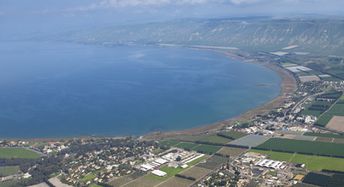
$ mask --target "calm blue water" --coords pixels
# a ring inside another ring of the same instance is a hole
[[[121,135],[142,134],[152,131],[160,131],[183,129],[208,124],[235,116],[261,104],[277,96],[280,90],[280,77],[272,71],[259,65],[237,62],[217,53],[183,48],[133,47],[109,47],[52,42],[0,42],[0,137],[61,137],[85,135]]]

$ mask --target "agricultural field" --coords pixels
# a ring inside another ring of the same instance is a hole
[[[131,181],[121,186],[126,187],[138,187],[136,186],[145,187],[151,187],[159,184],[165,180],[167,179],[165,178],[156,176],[152,174],[148,174],[141,177]]]
[[[306,136],[313,136],[322,137],[337,138],[344,138],[344,135],[340,134],[324,133],[317,133],[307,132],[303,134]]]
[[[316,137],[316,141],[325,142],[340,143],[344,143],[344,135],[340,134],[324,133],[306,133],[304,134],[305,136]]]
[[[226,147],[222,147],[218,152],[219,154],[231,157],[236,157],[247,151],[247,149],[240,148],[228,147],[224,146]]]
[[[326,126],[326,128],[334,130],[341,132],[344,132],[344,116],[333,116]],[[343,111],[344,113],[344,109],[343,107]]]
[[[187,187],[191,185],[194,181],[186,179],[185,179],[178,177],[173,177],[164,182],[158,185],[158,187]]]
[[[113,186],[121,186],[134,180],[138,178],[143,176],[143,173],[139,172],[134,172],[133,174],[120,177],[118,177],[111,181],[109,184]]]
[[[322,94],[316,97],[314,101],[305,107],[305,108],[302,112],[302,114],[306,115],[319,116],[328,110],[338,98],[340,98],[342,94],[342,92],[336,92],[332,91],[324,94]]]
[[[195,147],[192,148],[192,150],[202,153],[209,154],[211,155],[217,152],[217,151],[221,149],[221,147],[220,146],[206,145],[200,144],[202,145],[199,145]]]
[[[321,186],[338,187],[343,186],[344,182],[344,174],[337,173],[333,174],[323,173],[315,172],[311,172],[307,174],[303,181],[303,182],[308,184],[312,184],[312,187],[315,185],[316,186]]]
[[[177,140],[163,140],[159,142],[161,145],[168,147],[174,146],[178,144],[179,143],[181,142]]]
[[[22,159],[36,159],[40,157],[40,154],[37,153],[31,150],[24,148],[0,148],[0,158],[3,159],[21,158]]]
[[[190,142],[183,142],[175,140],[165,140],[161,142],[161,144],[169,147],[172,146],[187,150],[191,150],[196,151],[201,153],[210,154],[210,155],[216,153],[221,147],[219,146],[203,144]],[[221,138],[220,136],[219,138]]]
[[[20,182],[16,180],[8,180],[6,181],[0,181],[0,187],[11,187],[20,186],[18,183]]]
[[[315,123],[316,125],[325,127],[331,120],[334,116],[344,116],[344,96],[341,96],[339,100],[332,106],[331,106],[329,110],[321,115],[319,117],[318,121]],[[340,127],[343,125],[339,122],[333,122],[332,127],[338,126]]]
[[[201,137],[198,141],[204,142],[215,143],[221,144],[225,144],[231,141],[231,139],[230,139],[216,135],[209,135],[207,136]]]
[[[9,175],[13,175],[19,172],[20,170],[19,166],[3,166],[1,167],[0,168],[0,177],[9,176]]]
[[[180,174],[185,176],[190,177],[197,179],[201,178],[211,172],[212,170],[201,167],[199,167],[195,166],[187,170],[180,173]]]
[[[344,173],[344,158],[338,158],[319,156],[306,155],[300,154],[288,153],[271,151],[255,150],[253,148],[252,152],[255,152],[263,154],[268,155],[270,159],[295,163],[301,163],[305,164],[307,169],[313,171],[320,171],[324,169],[331,170],[339,171],[343,171]]]
[[[267,137],[259,135],[255,135],[251,134],[253,135],[248,135],[238,139],[231,142],[230,141],[230,145],[238,146],[253,147],[257,146],[263,143],[269,139],[269,137]]]
[[[310,104],[311,105],[306,106],[306,107],[301,113],[304,115],[308,115],[317,116],[317,117],[319,116],[329,108],[332,104],[331,102],[325,101],[315,101]]]
[[[224,131],[226,132],[222,132],[218,133],[218,136],[225,137],[229,139],[233,139],[233,140],[246,136],[246,134],[241,132],[235,131]]]
[[[228,158],[220,156],[214,155],[213,155],[204,162],[198,164],[195,166],[201,167],[212,170],[218,167],[222,164],[226,163],[228,160]]]
[[[336,138],[332,141],[335,143],[337,143],[344,144],[344,139],[342,138]]]
[[[220,136],[219,136],[216,134],[206,134],[202,135],[185,135],[179,136],[172,138],[176,141],[180,141],[193,142],[204,142],[218,144],[225,144],[231,141],[231,140],[232,139]]]
[[[317,137],[315,141],[324,142],[333,142],[334,140],[334,138],[326,137]]]
[[[175,145],[175,147],[176,147],[187,150],[191,150],[195,147],[199,145],[194,143],[188,142],[181,142]]]
[[[280,138],[291,139],[295,140],[299,140],[312,141],[316,139],[318,137],[312,136],[307,136],[295,134],[283,134],[285,135],[280,137]]]
[[[343,156],[344,158],[344,144],[332,143],[313,141],[292,140],[288,139],[271,138],[266,142],[262,144],[257,147],[259,149],[271,150],[276,151],[281,151],[295,153],[301,153],[318,155],[335,156]]]

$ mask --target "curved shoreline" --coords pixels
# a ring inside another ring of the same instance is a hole
[[[259,64],[268,68],[272,70],[278,74],[281,78],[281,90],[278,96],[271,100],[261,105],[251,109],[237,116],[222,121],[216,122],[212,124],[205,125],[188,129],[171,131],[163,132],[153,132],[142,136],[145,139],[159,139],[171,137],[181,135],[194,135],[215,132],[238,121],[246,121],[250,120],[255,116],[264,114],[270,111],[275,108],[282,106],[287,99],[289,94],[291,94],[295,92],[297,88],[297,82],[294,76],[290,72],[283,68],[271,62],[261,62],[255,59],[252,59],[248,57],[239,55],[226,51],[221,51],[213,49],[209,49],[201,48],[203,50],[211,50],[216,52],[220,52],[229,58],[238,59],[246,63],[252,63]]]
[[[274,108],[281,106],[287,98],[288,94],[293,93],[296,89],[297,85],[296,81],[294,77],[290,72],[274,63],[270,62],[262,62],[254,59],[249,56],[249,54],[243,55],[233,52],[228,51],[225,49],[219,49],[210,47],[208,48],[204,47],[190,46],[177,46],[180,47],[184,47],[215,52],[224,55],[228,58],[239,60],[244,63],[252,63],[261,65],[266,67],[272,70],[278,74],[281,79],[280,92],[278,96],[267,102],[263,104],[253,108],[236,116],[220,121],[208,124],[204,124],[199,126],[178,130],[174,130],[158,132],[150,132],[146,134],[142,134],[141,137],[144,139],[158,139],[180,135],[195,135],[213,132],[215,132],[226,126],[228,126],[238,121],[246,121],[251,120],[254,116],[258,115],[263,114],[270,111]],[[83,136],[59,137],[50,137],[14,138],[4,138],[10,140],[18,140],[22,139],[36,141],[50,141],[71,139],[78,138],[84,139],[95,138],[119,138],[130,137],[130,135],[126,136],[117,135],[111,136],[92,136],[87,135]]]

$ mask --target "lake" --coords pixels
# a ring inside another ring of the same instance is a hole
[[[229,58],[220,53],[208,51],[173,47],[167,48],[148,46],[116,46],[108,47],[97,45],[88,45],[58,42],[42,42],[29,41],[25,42],[0,42],[0,137],[12,138],[55,137],[64,137],[94,135],[139,135],[153,131],[165,131],[186,129],[212,123],[233,117],[262,104],[279,95],[281,78],[273,71],[260,65],[240,62]]]

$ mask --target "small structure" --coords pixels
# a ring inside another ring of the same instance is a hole
[[[257,166],[269,168],[276,169],[284,169],[286,166],[284,162],[277,161],[268,159],[263,159],[259,161],[255,164]]]
[[[166,176],[168,174],[166,172],[159,170],[153,170],[152,173],[153,174],[157,176],[162,177]]]
[[[304,176],[305,175],[301,175],[299,174],[297,175],[296,175],[293,179],[300,182],[301,181],[303,180]]]

